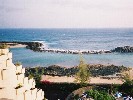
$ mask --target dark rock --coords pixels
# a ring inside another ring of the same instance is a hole
[[[0,41],[0,43],[11,43],[18,44],[27,45],[26,48],[29,49],[33,50],[34,51],[40,51],[40,48],[39,47],[43,46],[43,44],[39,42],[27,42],[13,41]]]
[[[133,51],[133,47],[127,46],[123,46],[125,47],[118,47],[111,51],[114,52],[127,53],[132,53]]]
[[[127,71],[128,69],[128,68],[123,66],[107,65],[95,64],[97,65],[87,65],[89,72],[90,70],[91,75],[95,77],[98,76],[102,76],[111,75],[122,72],[123,71]],[[56,65],[52,65],[48,67],[38,67],[38,72],[43,72],[40,70],[44,70],[44,74],[46,75],[59,76],[73,76],[78,72],[78,68],[77,66],[75,67],[71,67],[69,68],[63,67]],[[29,72],[35,73],[35,68],[26,68],[26,73],[30,73]]]

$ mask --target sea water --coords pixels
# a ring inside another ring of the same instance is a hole
[[[46,48],[56,49],[75,50],[110,50],[115,48],[116,47],[121,46],[125,46],[130,45],[128,46],[133,46],[133,29],[0,29],[0,41],[38,41],[43,42]],[[19,61],[20,62],[26,67],[43,66],[47,66],[55,64],[58,65],[69,67],[78,65],[80,57],[79,55],[73,54],[68,54],[41,52],[34,52],[25,48],[12,48],[14,49],[10,49],[13,53],[13,61],[14,63]],[[85,59],[86,63],[95,64],[107,64],[122,65],[132,67],[133,65],[133,53],[113,53],[109,54],[91,54],[83,55],[84,59]]]

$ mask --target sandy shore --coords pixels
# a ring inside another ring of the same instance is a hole
[[[56,76],[43,75],[42,78],[42,80],[46,80],[52,82],[58,82],[56,83],[61,82],[65,82],[72,83],[76,80],[75,79],[74,77],[60,76],[62,77]],[[119,78],[111,79],[105,79],[98,77],[91,77],[90,82],[92,84],[122,84],[123,83],[122,80],[118,79]]]
[[[100,77],[91,77],[90,79],[90,83],[93,84],[122,84],[123,83],[122,79],[117,78],[109,79],[104,79]],[[60,76],[62,77],[57,76],[43,75],[42,78],[42,80],[46,80],[52,82],[67,82],[72,83],[76,80],[75,79],[74,77]],[[132,70],[125,72],[129,74],[132,79],[133,75],[133,68],[130,69]]]
[[[9,45],[10,48],[21,48],[26,47],[26,45],[18,44],[14,45]]]
[[[9,48],[22,48],[27,46],[27,45],[15,43],[6,43],[6,46],[7,44]]]

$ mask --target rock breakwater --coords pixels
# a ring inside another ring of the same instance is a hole
[[[56,49],[52,49],[39,47],[39,51],[42,52],[47,52],[60,53],[74,54],[98,54],[107,53],[111,53],[111,51],[109,50],[70,50]]]
[[[26,48],[29,49],[34,50],[32,51],[43,52],[47,52],[60,53],[75,54],[96,54],[111,53],[115,52],[122,53],[133,53],[133,47],[129,46],[119,47],[114,48],[116,49],[110,50],[70,50],[58,49],[54,49],[45,47],[43,43],[41,42],[27,42],[13,41],[12,42],[8,41],[1,41],[0,43],[4,43],[12,45],[22,44],[23,45],[27,45]]]

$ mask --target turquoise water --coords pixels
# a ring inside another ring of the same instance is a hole
[[[26,67],[43,66],[47,66],[52,65],[54,64],[63,66],[68,67],[70,67],[78,65],[80,57],[80,55],[69,54],[53,53],[47,53],[49,52],[44,53],[38,52],[34,52],[25,48],[15,48],[10,50],[13,52],[13,61],[14,63],[20,61],[18,62],[22,62],[23,66]],[[133,67],[133,53],[119,54],[121,53],[113,53],[109,54],[93,54],[83,55],[84,59],[85,59],[86,63],[93,64],[107,64],[122,65],[130,67]]]
[[[126,29],[122,28],[124,29],[0,29],[0,41],[39,41],[43,42],[46,47],[52,49],[57,49],[76,50],[110,50],[115,48],[119,46],[125,46],[130,45],[128,46],[133,46],[133,29]],[[14,62],[18,61],[22,62],[25,67],[38,66],[47,66],[55,64],[69,67],[78,65],[79,61],[79,55],[50,53],[45,52],[47,53],[34,52],[30,50],[28,50],[24,48],[18,48],[10,50],[13,52],[13,60]],[[86,63],[95,64],[113,64],[118,65],[133,66],[133,53],[128,53],[122,54],[116,53],[112,53],[110,54],[93,54],[83,55],[86,61]]]
[[[81,50],[102,50],[109,50],[119,46],[124,46],[128,45],[133,46],[133,29],[0,29],[0,41],[43,41],[45,45],[49,48],[61,49],[65,49],[70,50],[68,49]]]

